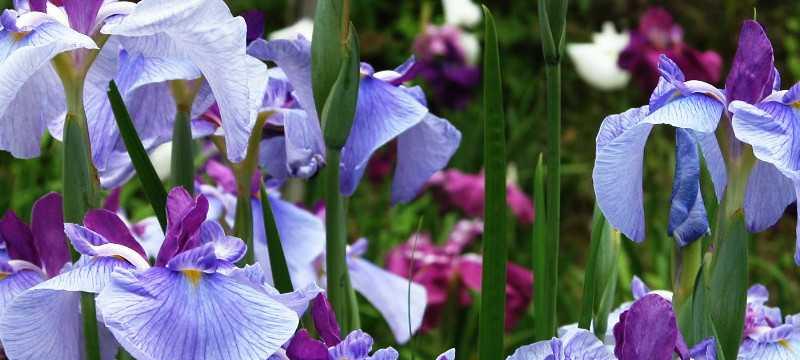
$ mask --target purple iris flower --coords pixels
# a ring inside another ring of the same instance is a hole
[[[224,1],[145,0],[138,3],[127,16],[112,20],[101,29],[103,33],[111,35],[88,75],[84,99],[89,123],[94,162],[100,174],[103,186],[109,188],[119,186],[132,176],[133,171],[128,154],[121,140],[106,94],[108,82],[113,79],[118,85],[143,143],[149,151],[171,139],[172,127],[177,105],[186,106],[185,102],[190,101],[192,118],[199,117],[213,105],[217,112],[221,129],[192,129],[196,137],[208,135],[214,132],[225,137],[228,160],[239,162],[245,157],[247,143],[258,114],[258,108],[267,82],[266,65],[246,53],[247,27],[243,18],[233,16]],[[196,92],[195,98],[176,99],[171,92],[177,80],[184,81],[189,93]]]
[[[780,79],[774,67],[772,47],[762,27],[756,21],[745,21],[740,34],[739,45],[724,91],[701,81],[685,81],[685,77],[677,65],[664,55],[660,57],[659,67],[661,78],[650,99],[649,105],[605,118],[597,138],[597,154],[593,176],[598,203],[611,224],[635,241],[642,241],[645,236],[642,200],[642,166],[644,146],[653,124],[669,124],[676,128],[676,169],[670,213],[669,231],[682,247],[709,231],[702,197],[699,191],[699,154],[704,157],[713,182],[717,199],[722,199],[727,179],[725,165],[714,133],[721,118],[732,119],[736,137],[746,142],[760,142],[754,134],[759,125],[766,135],[772,129],[766,121],[757,122],[737,120],[747,116],[745,109],[756,109],[752,104],[772,103],[779,95],[771,95],[779,86]],[[748,179],[744,207],[749,231],[761,231],[775,223],[795,197],[791,182],[778,171],[781,167],[773,157],[769,157],[756,145],[755,151],[760,160]],[[741,145],[737,139],[731,139],[730,156],[739,156]]]
[[[293,338],[286,349],[286,358],[290,360],[397,360],[400,354],[391,347],[377,350],[370,355],[373,343],[372,337],[361,330],[355,330],[342,339],[340,337],[340,329],[331,305],[323,294],[319,294],[312,303],[311,312],[315,327],[320,336],[320,340],[313,339],[305,329],[301,329]]]
[[[367,299],[384,316],[398,343],[404,343],[410,339],[408,319],[410,311],[412,330],[416,331],[421,327],[427,302],[427,292],[422,285],[411,282],[411,304],[406,303],[409,290],[409,280],[385,270],[362,257],[367,249],[367,239],[360,239],[348,248],[347,263],[353,288]],[[325,233],[324,221],[317,215],[282,199],[276,191],[269,191],[268,195],[293,285],[295,289],[306,289],[324,285]],[[229,168],[222,166],[213,166],[210,174],[219,186],[200,185],[200,191],[208,196],[211,209],[216,209],[209,212],[209,217],[218,218],[232,226],[235,218],[236,206],[235,188],[224,184],[231,184],[234,174]],[[262,203],[260,198],[252,197],[253,217],[254,250],[256,258],[263,267],[266,278],[270,284],[272,278],[261,209]]]
[[[480,80],[480,69],[469,61],[463,44],[469,35],[464,34],[460,28],[450,25],[439,26],[429,25],[419,34],[414,43],[414,50],[417,57],[417,61],[414,71],[431,86],[435,100],[450,108],[463,109],[473,99],[474,91]]]
[[[611,350],[605,345],[591,332],[583,329],[571,329],[559,337],[520,347],[510,356],[505,360],[563,360],[582,359],[605,360],[614,360],[615,358]]]
[[[739,359],[752,360],[758,359],[771,360],[794,358],[800,348],[800,316],[796,315],[786,317],[784,322],[781,316],[781,310],[778,308],[766,306],[769,296],[767,289],[762,285],[755,285],[748,290],[747,297],[747,308],[745,321],[744,338],[739,351]]]
[[[411,201],[430,176],[445,166],[457,148],[461,138],[460,132],[448,122],[431,114],[427,109],[423,92],[418,86],[409,88],[399,85],[406,81],[413,64],[413,59],[392,71],[375,72],[368,64],[362,63],[358,102],[352,129],[342,152],[341,171],[341,193],[351,195],[355,190],[367,166],[368,160],[377,149],[396,138],[398,159],[392,189],[392,201],[396,203]],[[270,153],[286,153],[286,164],[268,162],[265,167],[268,171],[284,166],[291,175],[304,164],[297,164],[293,159],[306,159],[310,163],[324,155],[320,126],[311,88],[311,43],[301,37],[295,40],[253,41],[247,52],[258,58],[275,62],[285,73],[299,107],[306,112],[304,121],[297,127],[304,131],[306,146],[299,149],[290,149],[289,144],[295,142],[287,130],[286,149],[271,150]]]
[[[51,193],[42,197],[35,202],[32,211],[32,226],[28,226],[11,211],[7,212],[0,221],[0,240],[2,247],[0,254],[0,319],[14,298],[27,289],[51,277],[58,275],[62,269],[70,260],[65,237],[61,230],[63,226],[62,201],[60,194]]]

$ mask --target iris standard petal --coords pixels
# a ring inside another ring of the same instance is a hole
[[[642,241],[645,235],[642,181],[644,147],[652,126],[643,122],[648,112],[648,106],[628,110],[623,113],[606,117],[601,125],[597,138],[595,165],[593,171],[593,181],[598,204],[610,223],[629,238],[638,242]]]
[[[459,146],[461,139],[461,133],[450,123],[429,113],[424,120],[399,136],[397,145],[398,159],[392,186],[392,203],[411,201],[418,193],[427,180],[436,172],[444,168]]]
[[[328,348],[324,343],[311,337],[306,329],[300,329],[294,336],[286,349],[286,354],[288,358],[295,360],[329,360]]]
[[[71,28],[84,34],[91,35],[97,16],[99,10],[104,1],[102,0],[64,0],[63,3],[64,9],[68,17],[70,26]]]
[[[775,166],[767,162],[757,160],[748,178],[744,201],[744,211],[748,230],[752,232],[761,232],[775,224],[783,215],[786,209],[796,198],[792,181],[778,171]]]
[[[58,80],[48,62],[60,53],[80,48],[94,49],[96,45],[90,38],[54,21],[50,21],[39,25],[20,39],[9,31],[0,31],[0,48],[5,49],[0,55],[0,76],[3,80],[0,90],[0,116],[4,123],[4,131],[0,132],[0,149],[9,151],[17,157],[29,158],[39,155],[38,143],[48,122],[57,122],[59,116],[63,115],[65,99]],[[53,99],[44,97],[54,95]],[[37,101],[34,107],[31,101]],[[39,108],[39,112],[30,110]]]
[[[239,261],[244,255],[246,251],[246,245],[241,239],[231,236],[226,235],[221,225],[215,221],[205,221],[201,226],[199,230],[199,236],[202,243],[212,243],[215,256],[217,259],[233,263]]]
[[[269,194],[269,200],[276,223],[294,288],[302,288],[316,282],[317,274],[314,268],[314,261],[324,252],[325,240],[325,227],[323,221],[308,211],[281,199],[273,194]],[[253,199],[253,214],[254,238],[256,242],[255,253],[257,259],[262,265],[268,274],[268,279],[272,278],[269,266],[269,255],[267,249],[260,201]]]
[[[95,209],[89,211],[84,218],[84,226],[102,236],[109,242],[122,245],[137,252],[142,258],[148,258],[141,245],[134,239],[127,226],[116,214],[104,209]]]
[[[354,192],[366,168],[367,163],[373,152],[396,137],[423,121],[428,113],[427,109],[406,92],[399,88],[370,76],[365,76],[360,83],[356,113],[352,128],[342,152],[341,184],[340,189],[343,194],[350,195]]]
[[[35,202],[32,209],[32,221],[31,226],[33,237],[33,242],[37,250],[43,266],[49,277],[59,274],[64,265],[70,261],[70,255],[64,230],[64,222],[62,208],[62,199],[60,194],[53,192],[42,197]]]
[[[71,270],[39,284],[18,296],[7,309],[7,313],[0,321],[0,336],[8,358],[24,360],[47,359],[76,360],[82,359],[82,324],[79,311],[80,292],[98,293],[107,284],[114,269],[132,267],[124,261],[113,258],[83,259]],[[104,359],[113,359],[117,349],[112,344],[111,349],[107,347],[101,350]]]
[[[222,359],[266,359],[291,338],[298,324],[297,314],[251,286],[220,274],[205,274],[197,279],[162,268],[153,268],[142,272],[118,271],[112,277],[112,282],[101,293],[96,302],[109,328],[121,344],[135,357],[142,360],[168,359],[185,360]]]
[[[294,40],[273,40],[268,42],[262,39],[258,39],[252,42],[248,48],[247,53],[262,60],[267,60],[275,62],[283,71],[294,89],[294,95],[301,107],[309,113],[312,120],[316,120],[319,125],[318,115],[316,109],[311,82],[311,42],[301,36]],[[320,129],[318,133],[320,141],[322,138],[322,133]]]
[[[622,314],[620,320],[614,327],[616,342],[614,352],[620,360],[632,360],[646,358],[656,360],[671,360],[679,337],[675,315],[673,311],[671,302],[656,294],[650,294],[636,301],[629,310]]]
[[[668,234],[673,237],[678,244],[683,247],[691,243],[709,231],[708,221],[700,190],[700,160],[696,142],[689,130],[676,128],[676,166],[671,197],[671,203],[668,228]]]
[[[207,198],[202,195],[194,198],[182,187],[176,187],[169,192],[167,202],[167,210],[168,224],[165,239],[160,248],[156,263],[157,266],[164,266],[174,256],[181,251],[192,247],[198,244],[190,243],[197,239],[192,237],[206,219],[209,205]]]
[[[363,259],[356,257],[348,258],[348,267],[353,288],[365,297],[384,316],[398,343],[406,343],[412,335],[408,332],[414,332],[421,326],[427,302],[427,293],[424,287],[385,270]]]
[[[13,211],[7,210],[5,214],[0,221],[0,237],[5,241],[5,248],[8,254],[11,259],[22,260],[29,262],[38,266],[41,266],[39,256],[33,240],[33,234],[29,226],[22,221]]]
[[[758,22],[753,20],[745,20],[740,31],[738,46],[732,65],[725,83],[725,91],[728,102],[739,100],[749,103],[754,104],[771,93],[774,80],[774,59],[772,45],[764,30]]]

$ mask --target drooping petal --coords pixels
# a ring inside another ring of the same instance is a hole
[[[796,198],[791,180],[779,172],[775,166],[758,159],[748,178],[744,201],[744,209],[748,230],[752,232],[761,232],[775,224],[783,215],[786,209]]]
[[[513,354],[507,357],[506,360],[552,360],[561,359],[560,353],[556,352],[554,354],[554,348],[557,349],[561,344],[561,340],[554,338],[551,340],[546,340],[523,346],[515,350]]]
[[[316,174],[325,164],[325,155],[324,144],[319,134],[319,124],[316,119],[308,116],[306,112],[301,110],[283,110],[281,114],[283,118],[285,138],[285,155],[286,161],[284,166],[287,167],[290,176],[306,179]]]
[[[745,339],[739,350],[738,359],[747,360],[776,360],[791,359],[795,358],[800,348],[800,330],[790,325],[783,325],[789,328],[777,329],[783,334],[768,341],[757,341]]]
[[[143,255],[132,249],[126,246],[110,242],[101,235],[87,228],[74,224],[69,223],[64,226],[65,233],[70,240],[75,250],[81,254],[91,257],[118,258],[123,259],[130,264],[139,268],[148,268],[149,264]]]
[[[694,93],[687,96],[682,96],[665,104],[648,115],[645,121],[652,124],[667,124],[675,127],[691,129],[700,132],[710,133],[715,131],[724,109],[724,105],[720,100],[702,93]]]
[[[115,24],[107,24],[103,29],[104,33],[138,38],[137,44],[126,43],[124,48],[155,57],[179,57],[186,58],[199,68],[212,91],[219,108],[225,135],[227,155],[231,161],[238,162],[244,158],[249,137],[256,119],[256,108],[260,103],[267,81],[266,68],[264,64],[249,57],[245,54],[246,38],[246,25],[242,17],[233,17],[225,3],[221,0],[201,1],[173,1],[166,3],[160,0],[140,1],[131,13]]]
[[[645,235],[642,181],[644,146],[653,125],[642,123],[648,112],[648,106],[632,109],[620,114],[607,117],[601,125],[597,138],[595,165],[593,171],[593,181],[598,204],[610,223],[629,238],[638,242],[643,240]]]
[[[390,327],[398,343],[405,343],[411,336],[410,331],[414,332],[421,326],[427,302],[427,294],[424,287],[413,282],[409,284],[409,280],[396,275],[381,268],[361,258],[351,258],[347,261],[353,288],[365,297],[383,315]]]
[[[367,75],[360,82],[357,108],[353,125],[342,153],[341,192],[346,195],[351,195],[355,190],[366,168],[367,163],[373,152],[391,140],[423,121],[428,113],[427,109],[406,92],[401,89]]]
[[[455,350],[453,347],[445,352],[439,355],[436,359],[437,360],[455,360]]]
[[[1,320],[6,309],[17,296],[26,290],[45,280],[39,272],[28,270],[23,270],[5,276],[0,282],[0,318]]]
[[[62,199],[60,194],[53,192],[42,197],[35,202],[32,209],[32,221],[31,226],[33,237],[33,242],[37,250],[43,266],[49,277],[59,274],[64,265],[70,261],[69,249],[67,247],[67,240],[64,231],[64,223],[62,207]]]
[[[118,271],[112,277],[112,281],[101,293],[96,301],[108,327],[120,343],[137,359],[171,359],[182,360],[227,359],[266,359],[291,338],[298,323],[297,314],[251,286],[220,274],[205,274],[197,279],[162,268],[152,268],[143,272]]]
[[[567,331],[563,336],[547,341],[542,341],[518,348],[512,355],[506,358],[506,360],[535,360],[578,359],[609,360],[615,359],[610,350],[592,333],[583,329],[574,328]]]
[[[311,44],[309,40],[300,37],[293,40],[273,40],[268,42],[262,39],[255,40],[248,48],[248,54],[260,59],[272,61],[276,63],[283,71],[294,89],[294,95],[300,104],[302,108],[310,114],[310,118],[319,124],[318,116],[314,100],[311,82]],[[322,133],[317,124],[319,140],[322,140]]]
[[[710,175],[715,191],[717,201],[722,200],[727,183],[727,172],[725,162],[718,142],[715,133],[704,133],[690,130],[690,132],[695,138],[700,146],[701,151],[704,159],[706,167]]]
[[[686,246],[710,231],[708,221],[700,190],[700,160],[696,142],[689,130],[678,128],[676,132],[676,167],[671,198],[671,205],[669,218],[668,233],[681,247]]]
[[[134,238],[128,229],[128,227],[116,214],[104,209],[95,209],[88,212],[84,219],[84,226],[105,238],[109,242],[119,244],[129,248],[135,251],[144,258],[148,258],[143,248]]]
[[[41,24],[17,41],[17,35],[5,30],[0,32],[0,48],[6,49],[0,56],[0,78],[4,79],[0,91],[0,117],[4,123],[4,130],[0,134],[0,149],[10,151],[16,157],[30,158],[39,155],[39,141],[46,126],[51,122],[58,122],[64,113],[64,94],[60,89],[60,82],[49,64],[50,60],[60,53],[80,48],[94,49],[96,45],[90,38],[56,22],[51,21]]]
[[[462,134],[450,123],[429,113],[422,122],[403,133],[398,138],[398,158],[392,188],[392,203],[411,201],[417,194],[428,179],[436,172],[444,168],[459,146]]]
[[[297,288],[302,288],[317,281],[317,274],[314,267],[315,260],[323,253],[325,244],[325,227],[323,222],[312,213],[297,206],[281,199],[277,195],[269,194],[269,200],[279,233],[281,242],[286,259],[293,286]],[[260,201],[253,200],[253,219],[255,247],[254,251],[257,259],[269,274],[268,279],[272,278],[271,272],[269,268],[269,255],[267,249]]]
[[[396,360],[400,357],[398,351],[391,347],[380,349],[375,351],[372,355],[365,360]]]
[[[74,269],[41,283],[18,296],[9,307],[5,316],[0,321],[0,337],[8,357],[15,359],[53,359],[76,360],[82,359],[82,323],[79,312],[80,292],[98,293],[107,284],[114,269],[132,267],[124,261],[113,258],[103,258],[80,262]],[[117,352],[114,344],[109,347],[102,348],[103,359],[112,360]]]
[[[770,94],[774,80],[774,62],[772,45],[764,30],[758,22],[753,20],[745,20],[740,31],[738,46],[730,71],[725,83],[726,101],[731,102],[738,100],[753,104]]]
[[[36,265],[40,265],[39,255],[34,244],[33,238],[33,234],[29,226],[23,222],[13,211],[8,210],[0,221],[0,238],[4,239],[6,251],[11,259],[23,260]]]
[[[753,153],[758,159],[774,164],[781,172],[790,177],[800,177],[800,141],[796,141],[800,135],[800,118],[791,104],[785,104],[779,101],[767,101],[755,106],[739,101],[734,101],[728,108],[733,114],[732,123],[735,136],[740,140],[753,146]],[[776,97],[781,95],[776,93]]]

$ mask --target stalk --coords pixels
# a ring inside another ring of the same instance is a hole
[[[194,191],[194,169],[193,144],[190,123],[190,115],[188,109],[179,106],[174,122],[173,133],[173,144],[171,158],[171,174],[174,186],[182,186],[192,195]]]
[[[263,183],[264,182],[260,182],[260,195],[264,228],[268,250],[270,266],[275,287],[282,293],[293,292],[293,286],[281,242],[279,233],[271,207],[270,200]]]
[[[692,308],[690,300],[695,287],[695,282],[702,263],[702,239],[698,239],[684,248],[675,247],[675,262],[673,280],[673,306],[676,312],[681,330],[688,330],[688,326],[690,325]],[[689,333],[687,331],[683,331],[684,335]]]
[[[272,112],[263,112],[258,114],[248,142],[247,152],[244,160],[233,167],[236,176],[237,184],[237,202],[234,229],[234,234],[245,242],[247,249],[244,257],[239,263],[240,266],[247,265],[251,265],[255,263],[253,232],[253,213],[251,200],[253,195],[252,182],[254,176],[258,168],[259,145],[262,137],[262,130],[267,119],[271,116]]]
[[[483,100],[484,139],[485,197],[482,286],[479,325],[479,358],[484,359],[502,359],[505,311],[505,298],[507,251],[506,159],[505,120],[503,110],[502,85],[497,37],[494,21],[490,11],[484,5],[485,36]]]

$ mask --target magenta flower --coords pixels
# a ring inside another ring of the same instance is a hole
[[[687,80],[698,80],[711,83],[715,83],[720,80],[722,61],[720,55],[713,51],[707,51],[703,52],[690,47],[683,42],[683,31],[681,26],[675,23],[669,12],[659,7],[654,7],[647,10],[640,18],[638,29],[632,30],[630,43],[620,55],[619,62],[620,67],[631,72],[638,83],[645,91],[649,92],[656,88],[659,77],[658,63],[660,55],[665,54],[671,59],[684,71]]]
[[[407,242],[396,247],[387,255],[386,266],[393,273],[407,277],[411,272],[413,281],[425,287],[428,295],[428,304],[422,326],[423,332],[436,327],[439,321],[439,316],[447,303],[452,283],[456,282],[460,305],[467,308],[473,302],[469,292],[480,292],[481,288],[482,258],[475,254],[462,254],[463,250],[477,237],[483,234],[483,222],[479,220],[462,220],[456,224],[446,244],[439,246],[435,245],[428,234],[413,234]],[[505,323],[507,329],[511,329],[526,310],[532,298],[533,275],[528,269],[509,262],[507,273],[506,296],[507,301]],[[410,269],[413,254],[414,268]]]
[[[446,203],[460,209],[467,215],[473,217],[482,217],[484,212],[485,177],[483,173],[475,174],[468,174],[455,169],[450,169],[436,173],[432,176],[428,183],[435,191],[440,190]],[[517,185],[512,183],[507,185],[507,193],[506,198],[512,212],[519,222],[528,225],[533,223],[535,213],[532,201]]]

